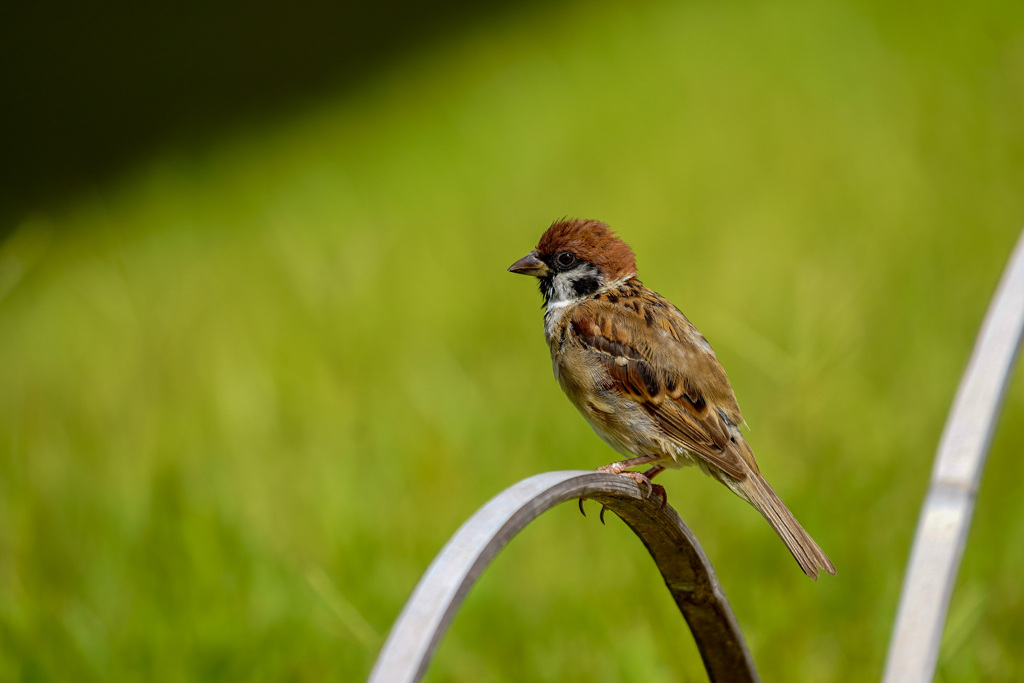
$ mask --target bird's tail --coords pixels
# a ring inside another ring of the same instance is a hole
[[[801,568],[807,575],[816,580],[819,574],[819,568],[832,575],[837,574],[834,566],[827,556],[799,523],[764,478],[755,472],[750,472],[738,487],[746,498],[765,518],[784,542]]]

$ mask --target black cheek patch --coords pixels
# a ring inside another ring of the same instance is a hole
[[[592,294],[598,290],[600,286],[600,282],[598,278],[594,276],[585,276],[575,280],[572,284],[573,289],[577,297],[583,297]]]

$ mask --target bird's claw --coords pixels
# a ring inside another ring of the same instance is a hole
[[[645,498],[649,498],[653,490],[653,484],[649,478],[643,474],[638,472],[623,472],[622,474],[628,476],[635,481],[642,490],[645,490],[644,495]]]
[[[633,466],[647,462],[651,462],[651,458],[644,457],[631,460],[614,463],[597,468],[598,472],[623,475],[635,481],[643,493],[644,500],[648,499],[655,494],[660,500],[659,511],[667,505],[667,494],[663,486],[652,483],[652,478],[664,470],[666,466],[656,465],[644,472],[637,472],[624,470],[625,467]],[[604,514],[607,509],[607,505],[603,504],[599,515],[600,521],[604,524]],[[578,503],[581,514],[586,515],[583,505],[585,497],[580,497]]]
[[[582,515],[586,518],[585,508],[584,510],[583,502],[588,499],[584,497],[580,497],[578,500],[579,509]],[[605,524],[604,516],[605,512],[609,507],[603,503],[599,514],[599,518],[602,524]]]
[[[667,494],[663,486],[655,484],[652,484],[653,493],[657,494],[661,501],[658,510],[664,509],[667,504]]]
[[[653,483],[650,478],[644,473],[627,471],[620,474],[627,476],[636,482],[643,492],[644,498],[648,499],[653,495],[657,495],[661,502],[658,509],[663,509],[667,503],[667,494],[663,486]]]

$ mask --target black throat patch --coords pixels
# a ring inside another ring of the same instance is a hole
[[[554,296],[553,281],[553,276],[548,275],[538,279],[539,288],[543,298],[542,307],[546,307],[549,301]]]

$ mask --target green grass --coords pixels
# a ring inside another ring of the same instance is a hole
[[[696,471],[664,474],[670,500],[706,545],[766,681],[861,681],[880,674],[916,518],[949,404],[998,276],[1024,221],[1024,4],[1012,3],[703,2],[576,3],[495,19],[379,76],[372,84],[280,118],[252,124],[202,152],[166,150],[135,174],[79,200],[70,210],[32,215],[0,250],[0,680],[360,680],[421,572],[459,524],[501,489],[542,470],[597,467],[615,458],[565,400],[550,375],[536,290],[504,268],[531,248],[550,220],[567,214],[605,219],[635,247],[643,280],[679,305],[714,344],[737,390],[764,473],[838,566],[839,577],[809,582],[759,515]],[[642,547],[617,519],[603,527],[568,504],[544,517],[513,542],[471,593],[428,674],[431,681],[639,681],[704,680],[693,642]],[[1016,380],[996,439],[953,604],[938,674],[941,681],[1019,680],[1024,629],[1023,386]]]

